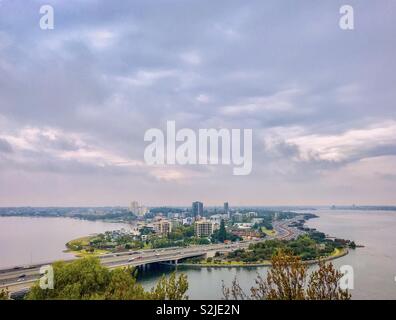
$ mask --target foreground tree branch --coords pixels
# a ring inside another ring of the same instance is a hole
[[[291,254],[290,252],[279,251],[271,258],[272,266],[265,277],[258,275],[255,281],[255,285],[250,290],[250,295],[245,293],[235,277],[230,288],[225,287],[224,282],[222,290],[224,299],[244,300],[246,299],[259,300],[348,300],[352,297],[347,290],[342,290],[339,284],[342,274],[333,267],[332,263],[319,262],[319,268],[311,273],[308,278],[307,266],[302,263],[300,258]]]

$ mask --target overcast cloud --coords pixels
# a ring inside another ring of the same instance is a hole
[[[345,1],[287,0],[225,1],[142,1],[68,0],[46,1],[0,0],[0,206],[128,205],[133,199],[148,205],[188,205],[197,199],[211,205],[220,205],[225,201],[241,205],[395,204],[396,176],[396,2],[391,0],[371,1],[347,1],[355,10],[355,31],[342,31],[338,25],[340,7]],[[249,176],[233,176],[231,166],[175,166],[149,167],[144,162],[144,132],[151,128],[166,128],[166,120],[175,120],[177,128],[253,128],[253,170]],[[39,7],[44,4],[53,5],[55,12],[55,30],[42,31],[39,27]]]

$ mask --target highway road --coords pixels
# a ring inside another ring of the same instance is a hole
[[[298,228],[293,227],[289,227],[290,223],[296,222],[302,219],[302,216],[298,216],[292,219],[282,220],[273,222],[273,227],[276,232],[276,235],[271,238],[275,238],[281,240],[290,240],[296,238],[300,235],[305,233],[306,232],[296,229]]]
[[[131,251],[114,254],[106,254],[99,257],[103,265],[110,268],[125,266],[133,266],[135,267],[152,263],[176,261],[184,259],[212,253],[219,251],[229,251],[238,249],[247,248],[252,241],[246,242],[241,240],[241,242],[230,244],[216,244],[201,246],[192,246],[184,248],[167,248],[163,249]],[[40,268],[50,263],[31,266],[22,266],[9,269],[0,270],[0,289],[6,287],[11,293],[17,291],[25,289],[31,286],[40,276]],[[66,260],[73,261],[79,258]]]

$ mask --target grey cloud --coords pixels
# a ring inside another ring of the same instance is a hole
[[[12,146],[5,140],[0,138],[0,152],[5,153],[9,153],[13,152]]]
[[[159,180],[146,168],[101,167],[69,160],[62,161],[51,153],[29,154],[12,146],[13,153],[0,141],[0,149],[3,154],[8,150],[7,159],[2,158],[2,172],[26,169],[26,175],[35,170],[43,174],[73,175],[76,184],[84,174],[86,185],[102,172],[108,178],[108,192],[119,187],[118,180],[126,190],[122,201],[128,202],[128,192],[154,202],[157,193],[164,200],[177,200],[175,194],[179,192],[182,199],[201,196],[214,201],[216,190],[224,197],[229,192],[230,196],[241,197],[240,201],[262,201],[256,189],[266,186],[266,179],[279,182],[279,189],[288,189],[287,178],[296,186],[303,181],[321,184],[320,175],[368,157],[394,155],[394,144],[361,147],[342,161],[314,159],[298,162],[301,147],[282,138],[270,148],[261,142],[261,132],[275,128],[302,128],[306,135],[337,136],[348,130],[362,128],[396,118],[394,105],[396,76],[394,61],[396,32],[394,3],[350,0],[356,11],[356,29],[352,32],[342,32],[338,27],[340,0],[322,3],[313,0],[298,2],[291,0],[275,1],[169,1],[165,2],[88,0],[46,1],[55,7],[55,30],[46,32],[38,28],[40,1],[2,1],[0,17],[0,116],[13,124],[0,127],[0,135],[13,135],[25,127],[54,128],[66,134],[53,140],[41,136],[39,145],[54,152],[78,151],[81,146],[72,138],[72,132],[84,137],[88,145],[132,161],[143,160],[145,130],[152,128],[164,128],[167,120],[176,120],[178,128],[252,128],[254,132],[254,153],[253,174],[244,180],[230,176],[228,168],[168,168],[183,171],[182,184],[190,178],[191,184],[184,190],[175,182]],[[240,112],[223,113],[226,106],[240,106]],[[135,176],[143,188],[136,190],[132,185]],[[278,94],[296,89],[298,93],[287,96]],[[269,191],[268,199],[278,196]]]

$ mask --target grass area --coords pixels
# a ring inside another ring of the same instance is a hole
[[[67,244],[68,248],[70,246],[88,246],[90,242],[90,240],[94,237],[92,236],[85,236],[87,237],[83,237],[75,239],[74,239],[68,242]]]
[[[89,246],[90,242],[91,239],[95,237],[96,236],[87,236],[85,237],[78,238],[70,241],[66,244],[67,250],[65,251],[71,253],[78,257],[96,256],[101,255],[108,253],[109,253],[109,251],[100,249],[87,250],[83,248]]]
[[[87,236],[74,239],[66,243],[67,250],[64,251],[73,254],[78,257],[97,256],[105,254],[114,252],[115,248],[111,249],[100,249],[90,245],[90,242],[96,238],[97,238],[97,235],[90,235],[92,236]],[[152,249],[151,243],[145,244],[143,248],[136,248],[132,247],[129,249],[135,250],[148,249]]]
[[[96,256],[105,254],[111,252],[109,251],[98,249],[94,249],[93,251],[89,251],[82,249],[84,250],[76,251],[69,251],[75,255],[75,256],[80,257]]]
[[[267,235],[270,236],[274,236],[276,235],[276,231],[272,229],[273,230],[268,229],[265,227],[261,227],[261,231]]]
[[[144,245],[142,249],[144,250],[147,249],[152,249],[152,247],[151,243],[146,244],[148,243],[144,243]],[[139,250],[141,249],[137,249],[135,250]]]
[[[347,253],[347,249],[345,248],[335,248],[335,249],[330,256],[331,257],[338,257],[346,254]]]
[[[332,252],[330,256],[334,257],[339,255],[341,250],[337,248],[335,248],[333,252]]]

